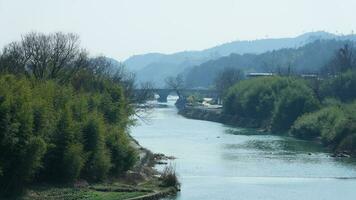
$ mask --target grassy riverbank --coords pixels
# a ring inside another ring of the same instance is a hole
[[[157,196],[164,197],[169,195],[173,195],[178,191],[173,187],[159,187],[161,183],[158,178],[142,182],[138,185],[133,185],[125,183],[117,182],[97,184],[89,185],[84,187],[62,186],[45,185],[41,185],[30,187],[22,197],[12,198],[12,199],[35,200],[55,200],[59,199],[74,200],[80,199],[97,200],[118,200],[141,199],[148,199],[153,198]]]

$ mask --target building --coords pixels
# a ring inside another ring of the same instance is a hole
[[[271,73],[260,73],[254,72],[256,73],[249,73],[247,74],[247,78],[264,77],[267,76],[272,76],[275,74]]]

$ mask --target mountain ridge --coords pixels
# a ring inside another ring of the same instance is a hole
[[[150,53],[132,56],[123,62],[129,70],[136,72],[139,81],[144,82],[148,81],[153,82],[156,86],[161,87],[164,85],[164,79],[169,76],[174,76],[188,70],[194,66],[196,66],[208,61],[217,59],[232,54],[260,54],[265,52],[287,48],[297,48],[317,40],[324,39],[340,39],[344,40],[352,36],[348,35],[337,35],[323,31],[309,32],[296,37],[276,38],[252,40],[241,40],[225,43],[209,48],[203,50],[183,51],[169,54],[157,53]]]

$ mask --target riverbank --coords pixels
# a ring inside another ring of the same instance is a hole
[[[252,119],[247,119],[230,115],[224,114],[223,115],[222,108],[211,108],[200,106],[186,106],[182,109],[179,109],[178,114],[190,119],[196,119],[215,122],[221,123],[234,126],[238,126],[242,127],[251,128],[263,129],[264,125]]]
[[[261,133],[255,129],[249,129],[225,125],[205,120],[194,120],[178,115],[173,99],[168,102],[166,107],[154,108],[150,115],[150,122],[135,126],[131,131],[134,138],[139,141],[141,145],[155,152],[160,152],[177,158],[174,162],[176,167],[176,171],[182,183],[182,189],[178,196],[167,199],[182,200],[193,199],[215,200],[219,199],[234,200],[239,198],[253,200],[264,199],[285,200],[311,200],[320,199],[331,200],[338,199],[341,193],[344,200],[353,200],[356,193],[354,189],[356,185],[356,160],[349,158],[332,158],[328,150],[313,142],[300,140],[275,134]]]
[[[34,200],[69,199],[82,199],[99,200],[103,199],[108,200],[150,200],[165,197],[176,194],[180,188],[174,187],[168,187],[163,185],[160,177],[161,173],[154,169],[155,164],[160,163],[170,158],[161,154],[155,154],[143,147],[134,139],[130,135],[130,143],[137,151],[139,156],[139,160],[133,169],[128,171],[123,175],[121,177],[110,179],[102,183],[90,184],[84,180],[80,180],[71,185],[63,185],[41,184],[32,186],[27,189],[21,197],[11,198],[14,199]]]
[[[223,114],[222,108],[213,108],[199,107],[187,106],[177,112],[179,114],[190,119],[195,119],[209,121],[216,122],[224,124],[246,128],[254,128],[262,132],[268,132],[269,130],[266,123],[259,123],[252,119],[247,119],[241,118],[234,116]],[[340,151],[334,150],[331,147],[327,146],[330,150],[333,150],[333,152],[330,156],[333,157],[356,157],[356,155],[351,153],[347,151]],[[308,141],[312,141],[319,144],[323,143],[320,138],[316,138],[312,140],[305,140]],[[287,135],[295,137],[294,135]]]

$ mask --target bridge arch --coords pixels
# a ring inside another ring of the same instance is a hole
[[[179,91],[180,95],[179,97],[181,101],[185,99],[190,95],[198,93],[201,94],[206,97],[210,97],[214,99],[218,99],[218,95],[216,91],[214,90],[210,90],[192,89],[183,89]],[[154,89],[154,93],[158,95],[159,96],[157,100],[159,102],[167,102],[167,98],[170,94],[174,94],[173,93],[178,95],[176,91],[173,89]]]
[[[176,94],[176,92],[172,89],[156,89],[158,90],[154,90],[154,94],[157,94],[158,96],[157,101],[160,102],[164,103],[168,101],[168,96],[172,94]]]

